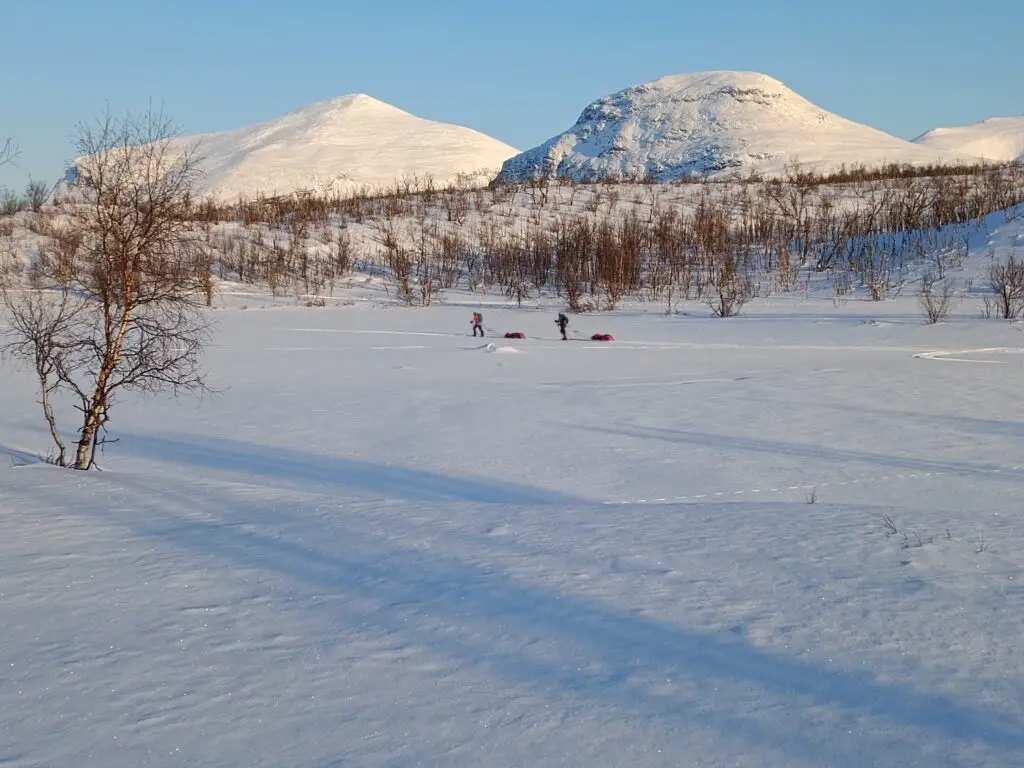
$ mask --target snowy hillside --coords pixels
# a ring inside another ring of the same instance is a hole
[[[767,74],[744,72],[712,72],[668,77],[626,89],[591,103],[570,130],[505,162],[500,178],[505,181],[524,180],[536,174],[569,176],[580,179],[610,175],[633,177],[648,175],[662,181],[691,176],[721,175],[755,170],[768,175],[777,174],[793,162],[822,171],[857,165],[873,166],[890,163],[922,165],[940,162],[973,162],[961,154],[913,144],[822,110]]]
[[[992,118],[972,125],[957,127],[937,128],[927,132],[913,141],[919,145],[942,152],[956,152],[973,156],[995,163],[1024,161],[1024,116]]]
[[[226,200],[265,194],[285,194],[299,190],[342,191],[363,186],[389,186],[405,176],[430,177],[439,185],[453,180],[460,174],[478,175],[483,180],[491,178],[504,161],[518,150],[495,139],[465,127],[434,122],[420,118],[366,95],[356,94],[314,104],[276,120],[231,131],[183,138],[184,143],[198,142],[205,176],[199,193]]]

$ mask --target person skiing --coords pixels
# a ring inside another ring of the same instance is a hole
[[[568,317],[563,313],[559,313],[558,318],[555,322],[559,327],[561,334],[563,340],[568,340],[566,329],[569,322]]]
[[[483,327],[482,314],[478,311],[473,313],[472,319],[473,335],[475,338],[477,334],[477,330],[479,330],[481,338],[485,336]]]

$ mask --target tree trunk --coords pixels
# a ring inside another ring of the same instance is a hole
[[[108,351],[96,380],[95,388],[85,410],[83,425],[77,445],[74,470],[88,470],[93,465],[99,430],[105,420],[109,381],[121,358],[122,347],[131,315],[130,311],[124,311],[119,323],[116,336],[109,342]]]
[[[53,439],[58,451],[54,463],[62,467],[66,465],[66,447],[57,428],[55,417],[53,413],[49,398],[51,390],[44,385],[42,393],[41,405]]]
[[[93,446],[102,422],[100,414],[102,407],[94,400],[89,406],[86,412],[84,422],[76,448],[76,458],[73,468],[77,470],[87,470],[91,467],[94,455]]]

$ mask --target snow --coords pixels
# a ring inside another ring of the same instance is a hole
[[[698,303],[671,317],[642,303],[614,313],[571,316],[572,334],[613,333],[615,344],[556,341],[554,302],[516,306],[453,291],[448,304],[410,311],[356,300],[351,306],[315,309],[277,304],[272,297],[224,295],[207,361],[216,395],[199,401],[147,399],[117,405],[101,473],[70,473],[33,460],[47,442],[28,374],[4,366],[0,403],[0,543],[0,763],[12,766],[548,765],[739,766],[1010,766],[1024,762],[1024,523],[1020,518],[1023,425],[1016,419],[1024,377],[1022,325],[979,319],[980,296],[962,291],[947,323],[925,326],[910,290],[881,304],[811,292],[754,300],[737,319],[716,320]],[[470,338],[469,313],[484,304],[490,328],[525,331],[528,339]],[[1024,240],[1020,218],[986,237],[1000,258]]]
[[[918,144],[935,150],[954,152],[970,155],[995,163],[1024,161],[1024,116],[991,118],[969,126],[942,128],[936,128],[913,140]]]
[[[437,186],[451,183],[464,174],[479,183],[491,179],[504,160],[518,152],[515,148],[469,128],[425,120],[361,93],[313,104],[272,121],[235,130],[182,138],[179,147],[197,146],[205,177],[197,190],[198,194],[228,201],[243,197],[251,200],[258,192],[269,196],[305,190],[343,193],[362,188],[388,188],[405,178],[432,179]]]
[[[534,174],[567,176],[579,179],[616,175],[623,178],[650,176],[661,181],[694,176],[718,177],[753,171],[769,176],[780,175],[792,164],[826,173],[844,167],[898,164],[974,163],[975,158],[944,147],[935,149],[915,144],[843,118],[814,105],[771,76],[753,72],[712,72],[669,76],[626,89],[593,102],[583,112],[575,126],[535,148],[509,159],[502,168],[502,180],[529,180]]]

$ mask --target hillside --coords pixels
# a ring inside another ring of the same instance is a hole
[[[693,176],[718,176],[751,171],[776,175],[794,162],[823,172],[856,165],[872,166],[890,163],[923,165],[941,162],[971,162],[961,154],[917,145],[835,115],[813,104],[770,76],[748,72],[714,72],[670,76],[620,91],[591,103],[571,129],[505,162],[499,178],[504,181],[525,180],[537,174],[566,176],[581,179],[616,175],[624,177],[650,176],[662,182]]]
[[[937,128],[927,132],[913,140],[919,145],[942,152],[954,152],[969,155],[996,163],[1024,161],[1024,116],[991,118],[972,125],[956,127]]]
[[[199,193],[221,199],[290,193],[299,190],[342,191],[364,186],[386,186],[405,176],[432,177],[439,185],[453,180],[462,173],[489,177],[517,150],[493,138],[464,127],[425,120],[366,95],[356,94],[314,104],[272,121],[235,130],[183,138],[182,142],[198,142],[205,176]]]

